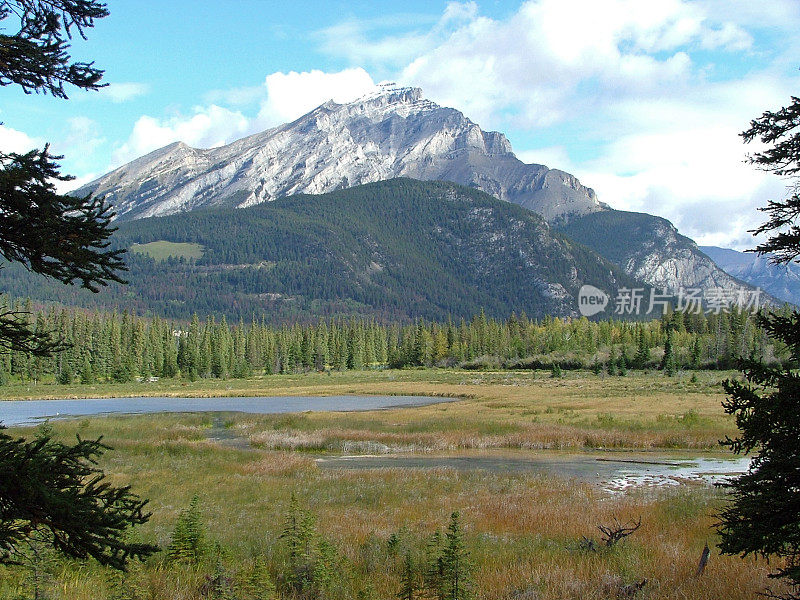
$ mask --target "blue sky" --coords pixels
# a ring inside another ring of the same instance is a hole
[[[520,159],[570,171],[614,208],[645,211],[665,216],[698,242],[743,248],[753,245],[746,231],[761,221],[755,208],[782,194],[785,183],[742,164],[746,150],[737,135],[762,111],[780,107],[800,91],[800,40],[800,1],[778,0],[762,3],[740,0],[549,0],[470,2],[284,2],[241,0],[235,2],[122,0],[109,3],[110,14],[73,45],[73,54],[105,69],[109,87],[97,94],[72,90],[69,101],[26,95],[9,86],[0,90],[0,148],[19,151],[48,142],[64,156],[64,169],[85,182],[148,151],[179,139],[199,148],[222,144],[296,117],[328,99],[346,102],[368,91],[374,83],[387,80],[422,87],[427,98],[458,109],[486,129],[504,131]]]

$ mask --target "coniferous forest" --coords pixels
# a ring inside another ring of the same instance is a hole
[[[629,369],[663,369],[668,375],[682,369],[730,369],[738,358],[759,358],[771,363],[789,360],[784,346],[769,339],[748,312],[686,314],[674,311],[650,322],[598,321],[546,317],[538,320],[517,314],[503,320],[488,318],[483,311],[469,319],[387,324],[363,318],[321,320],[312,324],[271,325],[263,319],[229,323],[224,316],[182,321],[138,317],[128,312],[110,312],[50,306],[34,310],[31,300],[11,302],[9,308],[25,313],[36,331],[46,333],[64,344],[64,351],[46,358],[6,350],[0,356],[2,380],[12,378],[27,381],[55,380],[61,383],[114,381],[121,382],[150,377],[217,378],[241,378],[259,374],[290,373],[317,370],[353,370],[426,366],[459,367],[466,369],[587,369],[622,375]]]

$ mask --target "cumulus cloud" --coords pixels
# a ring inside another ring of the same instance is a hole
[[[501,116],[509,112],[516,115],[515,124],[525,127],[542,127],[574,118],[576,107],[584,111],[593,110],[606,99],[624,94],[657,95],[667,86],[684,87],[694,79],[689,48],[705,46],[740,48],[751,43],[750,35],[737,24],[729,22],[713,23],[695,4],[679,0],[651,3],[634,0],[610,0],[603,2],[586,2],[578,0],[539,0],[526,2],[507,20],[495,20],[474,14],[445,38],[404,66],[399,77],[402,81],[422,86],[430,96],[445,103],[462,107],[494,129],[503,123]]]
[[[113,152],[112,166],[117,166],[176,141],[180,141],[194,147],[209,148],[229,143],[246,135],[295,119],[328,100],[341,103],[351,101],[375,89],[375,84],[369,74],[362,68],[354,68],[332,73],[315,70],[307,72],[278,72],[268,75],[261,86],[211,91],[206,98],[241,106],[258,102],[258,114],[248,117],[240,110],[232,110],[214,103],[193,108],[190,114],[178,114],[160,119],[146,114],[138,118],[128,139]]]
[[[126,142],[116,149],[113,155],[113,163],[117,165],[127,162],[154,150],[174,142],[180,141],[194,147],[207,148],[221,145],[244,135],[248,129],[249,120],[240,112],[231,110],[215,105],[204,107],[195,107],[190,115],[179,114],[165,119],[159,119],[146,115],[139,118],[134,125],[132,133]]]
[[[743,163],[746,149],[736,135],[761,111],[783,105],[800,84],[793,61],[800,44],[793,39],[800,17],[800,4],[793,0],[773,0],[768,11],[748,0],[526,0],[502,19],[485,16],[476,2],[450,2],[437,17],[397,14],[366,20],[346,19],[312,35],[322,53],[352,65],[340,71],[275,72],[266,76],[261,84],[207,93],[202,106],[166,117],[143,115],[136,122],[130,136],[113,154],[116,165],[179,139],[195,147],[212,147],[296,118],[329,99],[345,103],[373,90],[377,77],[422,87],[428,98],[461,110],[485,129],[509,132],[521,159],[573,172],[613,207],[652,212],[673,220],[684,232],[703,241],[746,245],[747,232],[761,216],[754,209],[782,192],[784,183]],[[136,88],[118,88],[118,98],[135,97]],[[779,45],[762,47],[764,35],[783,40]]]
[[[33,149],[43,147],[45,142],[39,138],[30,136],[23,132],[0,124],[0,151],[7,152],[23,153]]]
[[[775,74],[773,69],[726,69],[759,54],[755,34],[766,28],[781,28],[788,34],[800,20],[797,2],[775,0],[780,19],[758,18],[743,0],[732,0],[754,18],[742,18],[727,3],[716,0],[665,0],[655,3],[632,0],[529,0],[502,20],[483,16],[475,3],[450,3],[436,24],[427,31],[415,29],[384,35],[371,22],[341,24],[350,36],[326,38],[323,50],[358,61],[372,61],[378,69],[396,66],[396,78],[402,83],[421,86],[429,97],[442,104],[458,108],[486,129],[515,132],[521,159],[574,172],[605,201],[618,208],[651,212],[672,219],[683,231],[703,241],[725,241],[743,246],[759,216],[755,208],[781,192],[783,183],[744,164],[745,150],[737,133],[766,108],[782,106],[800,81]]]
[[[67,124],[67,133],[63,140],[54,145],[51,149],[51,154],[61,154],[69,150],[80,150],[83,156],[90,159],[99,142],[97,138],[92,135],[97,131],[96,124],[88,118],[78,117],[69,120]],[[31,150],[43,148],[46,144],[45,140],[5,126],[0,123],[0,152],[7,152],[24,153]],[[53,180],[52,182],[60,194],[75,189],[95,178],[96,174],[86,174],[78,179],[67,181]]]
[[[271,126],[294,120],[328,100],[340,103],[350,102],[375,89],[375,83],[364,69],[359,67],[332,73],[315,70],[304,72],[274,73],[267,76],[264,83],[266,98],[261,104],[257,120],[262,125]]]
[[[106,141],[102,135],[98,124],[91,118],[84,116],[79,116],[67,119],[67,131],[65,136],[58,142],[54,144],[54,151],[60,154],[70,155],[73,162],[78,164],[92,160],[92,156]]]
[[[54,181],[57,192],[61,194],[64,194],[78,189],[84,185],[93,181],[101,174],[90,172],[69,181]]]

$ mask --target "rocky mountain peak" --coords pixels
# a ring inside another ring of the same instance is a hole
[[[500,132],[485,131],[456,109],[443,107],[423,97],[422,89],[384,84],[371,93],[346,104],[329,101],[292,122],[213,149],[194,149],[180,142],[155,151],[109,173],[76,192],[102,194],[113,204],[121,220],[172,214],[214,204],[243,207],[299,193],[316,194],[397,177],[450,181],[479,189],[499,198],[524,206],[550,220],[564,219],[605,209],[592,190],[582,185],[574,176],[539,165],[527,165],[515,157],[508,139]]]

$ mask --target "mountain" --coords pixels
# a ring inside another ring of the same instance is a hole
[[[733,276],[754,286],[758,287],[779,300],[800,306],[800,267],[797,263],[781,264],[772,264],[768,256],[764,256],[711,246],[701,246],[700,249],[712,259],[724,270]]]
[[[320,195],[295,196],[243,209],[216,208],[121,223],[113,238],[116,246],[128,248],[128,286],[113,285],[97,296],[75,289],[69,297],[62,287],[14,268],[0,270],[0,287],[16,295],[88,305],[113,306],[185,319],[193,314],[223,313],[228,319],[266,318],[275,322],[287,319],[314,319],[320,316],[361,314],[386,319],[470,317],[485,309],[488,315],[505,316],[523,311],[532,317],[577,315],[577,291],[587,282],[613,294],[619,288],[640,284],[592,251],[553,231],[541,217],[512,203],[500,201],[483,192],[451,183],[396,179]],[[178,255],[193,252],[197,258],[163,259],[172,247]]]
[[[713,288],[728,290],[749,290],[753,288],[738,279],[738,275],[725,272],[690,239],[678,233],[677,229],[668,220],[648,214],[615,210],[607,210],[577,218],[560,227],[561,231],[573,239],[577,240],[620,267],[630,276],[645,282],[657,289],[666,289],[674,293],[681,288],[709,290]]]
[[[167,215],[210,206],[246,207],[286,196],[307,193],[318,194],[397,177],[450,181],[479,189],[496,197],[523,206],[551,221],[604,209],[592,190],[582,185],[573,175],[543,166],[525,164],[515,157],[504,134],[484,131],[456,109],[442,107],[422,98],[421,89],[383,87],[380,91],[348,104],[327,102],[295,121],[214,149],[194,149],[183,143],[173,143],[123,166],[79,189],[74,193],[103,195],[114,205],[120,220]]]
[[[720,269],[667,221],[650,215],[614,211],[598,200],[595,192],[569,173],[517,160],[504,134],[484,131],[457,110],[440,106],[423,98],[420,89],[384,87],[379,91],[348,104],[327,102],[297,120],[214,149],[196,149],[177,142],[120,167],[74,193],[103,195],[114,205],[120,221],[181,213],[207,207],[248,207],[291,195],[318,194],[397,177],[450,181],[475,188],[541,215],[545,220],[585,244],[624,269],[633,278],[674,292],[682,287],[748,289]]]

